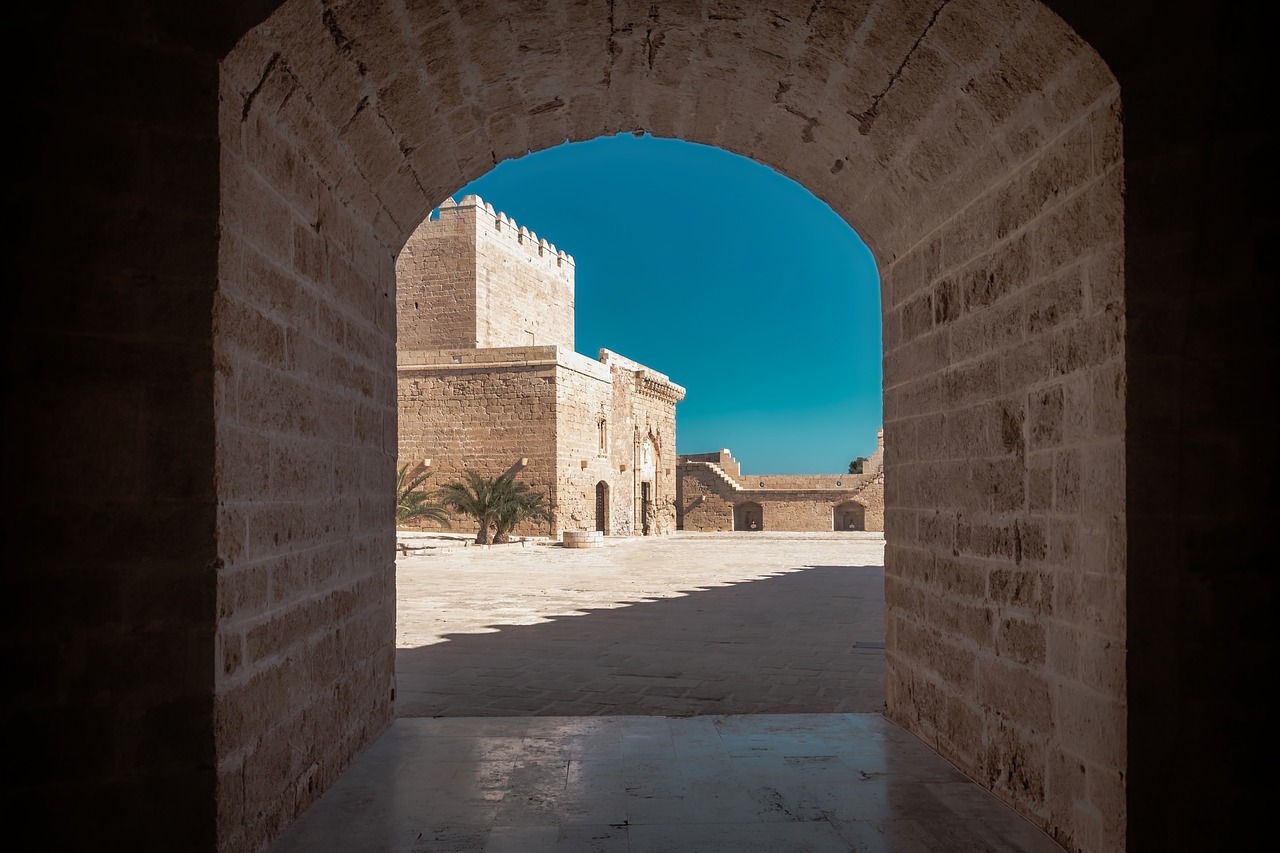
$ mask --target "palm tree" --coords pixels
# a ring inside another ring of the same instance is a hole
[[[509,534],[512,529],[524,521],[535,521],[548,519],[548,515],[542,494],[531,489],[527,484],[519,483],[504,477],[506,483],[500,487],[501,497],[495,519],[494,543],[504,543],[509,541]]]
[[[439,496],[442,503],[456,511],[474,518],[480,524],[475,543],[483,545],[489,544],[489,531],[494,522],[494,518],[497,508],[497,496],[493,493],[497,480],[489,480],[472,470],[466,470],[463,476],[463,481],[448,483],[440,489]]]
[[[398,469],[396,487],[396,520],[398,524],[416,519],[426,519],[450,527],[447,508],[434,500],[434,494],[419,489],[433,473],[429,468],[411,478],[407,475],[410,467],[407,463]]]
[[[489,545],[490,528],[497,531],[493,541],[499,543],[509,541],[509,531],[522,521],[547,517],[542,495],[532,490],[527,484],[515,482],[514,475],[502,475],[489,480],[472,470],[466,470],[463,481],[446,484],[438,493],[441,501],[456,511],[473,517],[478,522],[477,544]]]

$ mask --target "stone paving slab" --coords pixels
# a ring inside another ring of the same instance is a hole
[[[706,715],[710,714],[875,712],[883,710],[884,653],[883,538],[866,534],[683,534],[660,538],[608,538],[604,548],[571,549],[549,546],[451,549],[398,559],[397,716],[455,716]]]
[[[883,851],[907,853],[1062,853],[1062,848],[903,729],[874,714],[799,714],[795,715],[670,717],[561,717],[398,719],[278,841],[273,853],[347,853],[352,850],[397,853],[561,853],[582,850],[628,853],[747,853]]]

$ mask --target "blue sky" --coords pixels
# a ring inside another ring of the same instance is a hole
[[[576,350],[594,357],[603,346],[669,375],[688,392],[677,408],[677,452],[692,453],[729,448],[748,474],[843,472],[852,458],[871,454],[882,419],[879,281],[873,259],[856,233],[809,190],[764,166],[722,150],[681,141],[625,134],[559,146],[503,163],[453,195],[476,194],[575,258],[576,265]]]

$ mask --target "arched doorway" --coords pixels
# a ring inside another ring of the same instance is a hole
[[[636,465],[636,475],[638,484],[636,528],[644,535],[651,535],[656,532],[657,468],[657,453],[655,441],[651,434],[645,434],[639,443]]]
[[[922,253],[881,252],[884,265],[948,266],[968,240],[932,241],[917,212],[929,200],[960,223],[966,186],[975,198],[1002,181],[1006,156],[1025,167],[972,240],[990,245],[1020,209],[1055,220],[1055,198],[1082,214],[1096,199],[1045,177],[1046,154],[1094,103],[1074,71],[1106,79],[1038,3],[843,4],[705,4],[470,3],[462,20],[448,4],[208,4],[203,11],[143,0],[105,15],[79,0],[39,19],[64,74],[30,75],[14,113],[40,117],[31,143],[47,151],[14,176],[15,209],[27,211],[14,250],[23,283],[11,326],[13,482],[66,483],[92,475],[93,490],[13,497],[12,551],[37,555],[39,586],[16,582],[15,656],[49,648],[50,638],[101,652],[103,667],[72,654],[22,670],[15,690],[35,713],[57,709],[49,734],[84,732],[63,773],[46,763],[32,785],[71,826],[142,831],[160,848],[264,837],[317,796],[387,718],[388,563],[377,555],[389,478],[376,469],[391,407],[376,387],[390,362],[377,268],[395,254],[392,232],[499,158],[614,129],[640,129],[732,147],[796,175],[853,223],[862,204],[884,204],[905,242],[880,234],[881,249],[922,239]],[[1082,526],[1053,519],[1053,550],[1070,547],[1073,563],[1005,558],[1013,526],[956,528],[959,512],[899,463],[925,445],[929,461],[947,457],[924,376],[904,378],[903,366],[953,357],[935,344],[896,354],[907,300],[931,287],[930,272],[885,284],[886,368],[905,407],[890,442],[890,570],[948,618],[962,612],[912,574],[945,534],[988,543],[1003,572],[1048,583],[1121,636],[1104,641],[1084,624],[1064,672],[1044,673],[1056,695],[1078,683],[1082,664],[1133,721],[1127,728],[1089,714],[1076,733],[1105,753],[1127,737],[1131,772],[1087,780],[1102,798],[1065,806],[1086,783],[1052,738],[1021,740],[1034,765],[1051,748],[1041,822],[1061,838],[1124,839],[1126,790],[1140,792],[1142,849],[1175,849],[1189,838],[1221,841],[1265,811],[1265,786],[1248,785],[1260,652],[1252,609],[1271,602],[1263,530],[1274,528],[1274,506],[1260,490],[1276,480],[1275,406],[1259,405],[1256,389],[1274,384],[1273,276],[1257,246],[1273,226],[1256,177],[1272,144],[1271,117],[1250,90],[1269,60],[1267,28],[1217,2],[1107,4],[1051,0],[1047,5],[1101,52],[1124,86],[1125,248],[1089,265],[1089,303],[1123,291],[1123,369],[1099,368],[1086,385],[1057,370],[1085,357],[1105,336],[1062,335],[1055,348],[1024,336],[1044,322],[984,326],[976,336],[1019,329],[1001,362],[1013,433],[1026,370],[1044,382],[1025,493],[1032,504],[1052,507],[1056,496],[1092,507]],[[922,700],[914,728],[946,752],[966,733],[993,757],[1017,747],[1018,723],[994,720],[967,692],[901,654],[894,668]],[[50,530],[69,512],[115,534],[93,564],[46,548]],[[1116,453],[1084,437],[1060,453],[1050,446],[1059,381],[1072,428],[1106,425],[1125,442]],[[1072,254],[1091,239],[1075,221],[1034,233],[1036,264]],[[303,559],[327,569],[263,602],[261,577]],[[981,491],[1022,464],[1013,453],[978,467],[960,497],[984,508]],[[192,818],[157,822],[119,804],[158,803],[131,793],[162,778],[161,811]],[[1122,145],[1112,126],[1090,121],[1090,151],[1106,163]],[[327,656],[335,626],[358,620],[363,641],[344,629],[334,677],[308,665]],[[284,349],[286,340],[312,349],[319,334],[330,364],[309,372]],[[58,369],[25,369],[23,359],[62,358],[84,390],[68,394]],[[947,396],[972,398],[990,377],[976,357],[966,383],[949,383]],[[1231,500],[1204,501],[1195,471],[1211,447],[1216,491]],[[1001,437],[1003,413],[975,401],[965,415]],[[932,109],[928,91],[962,93],[969,109],[948,115]],[[318,677],[314,687],[269,665],[285,655]],[[105,682],[112,685],[110,704],[64,702]],[[341,497],[307,483],[307,471],[352,488]],[[977,152],[982,168],[947,161],[959,147]],[[132,663],[158,647],[175,651],[138,672]],[[229,727],[241,708],[280,712]],[[266,478],[263,462],[275,459],[298,475]],[[266,656],[241,654],[255,626]],[[284,704],[259,702],[274,678]],[[413,183],[430,200],[415,206],[402,190]],[[1111,229],[1110,213],[1089,218],[1089,228]],[[1239,559],[1222,561],[1218,543],[1231,542]],[[247,829],[233,831],[243,791]],[[233,783],[262,767],[254,790]],[[1110,287],[1106,268],[1124,270],[1122,287]],[[264,747],[297,743],[292,759]],[[983,667],[994,637],[977,638]],[[976,456],[961,440],[957,467]],[[332,705],[334,724],[311,727]],[[1032,612],[1030,627],[1059,630]],[[1186,786],[1188,774],[1223,784]],[[1120,514],[1108,490],[1127,492]],[[1005,605],[977,596],[989,615]],[[926,316],[922,299],[906,327]]]
[[[762,504],[755,502],[745,502],[734,505],[734,531],[759,531],[764,530],[764,517]]]
[[[599,481],[595,486],[595,529],[608,535],[610,531],[610,513],[609,484],[604,481]]]
[[[847,501],[836,505],[833,509],[833,531],[844,531],[865,530],[865,508],[862,504],[855,501]]]
[[[1082,748],[1052,722],[1074,697],[1099,689],[1084,674],[1051,672],[1046,656],[1001,654],[997,633],[968,631],[966,592],[915,571],[922,560],[959,558],[1084,583],[1079,561],[1048,539],[1088,538],[1088,553],[1116,555],[1100,593],[1110,602],[1107,620],[1056,611],[1052,622],[1030,615],[1036,634],[1104,649],[1122,646],[1126,631],[1123,467],[1125,430],[1123,176],[1118,86],[1105,65],[1060,19],[1034,1],[1016,16],[994,0],[897,10],[795,2],[780,16],[755,8],[733,16],[659,12],[642,26],[625,10],[607,24],[594,6],[555,6],[511,16],[502,4],[468,7],[466,19],[443,27],[430,6],[332,5],[321,15],[292,0],[250,34],[222,61],[218,299],[213,332],[216,438],[222,448],[217,471],[219,579],[286,566],[321,542],[348,571],[332,590],[332,620],[309,587],[272,606],[279,619],[305,606],[315,630],[297,643],[304,658],[334,624],[393,613],[389,563],[372,556],[365,543],[390,525],[352,510],[381,500],[374,469],[393,466],[381,430],[394,421],[394,399],[378,378],[395,364],[389,264],[415,223],[452,191],[503,159],[570,140],[641,129],[751,156],[806,185],[861,234],[881,266],[887,499],[886,574],[911,594],[891,602],[893,622],[921,641],[891,649],[887,712],[1042,825],[1068,838],[1109,837],[1082,793],[1047,793],[1042,781],[1053,767],[1085,766],[1087,785],[1124,787],[1122,738],[1075,764]],[[347,657],[369,662],[336,719],[387,720],[388,631],[368,630]],[[1052,681],[1043,714],[976,687],[947,663],[959,654],[1030,690]],[[339,496],[283,478],[245,490],[256,456],[287,452],[291,471],[317,470],[353,488]],[[218,767],[230,778],[287,731],[222,728]],[[216,634],[233,651],[260,625],[261,612],[223,587]],[[257,669],[227,667],[217,675],[220,721],[267,690]],[[296,779],[313,764],[330,773],[348,754],[321,734],[279,774]],[[300,675],[281,669],[284,692],[299,697],[296,717],[336,692],[289,682]],[[1125,684],[1112,682],[1100,727],[1125,732]],[[281,540],[242,532],[261,522],[264,499],[293,533]],[[245,811],[274,819],[282,805],[253,801]],[[363,609],[343,611],[341,593],[359,589]],[[643,482],[637,473],[633,492],[643,526]],[[233,841],[256,830],[224,826]],[[528,48],[571,43],[583,50]]]

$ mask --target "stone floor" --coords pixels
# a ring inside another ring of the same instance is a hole
[[[727,535],[684,534],[668,538],[609,538],[605,548],[578,550],[540,545],[460,548],[398,559],[397,715],[412,716],[662,714],[666,715],[878,711],[883,707],[884,655],[883,538],[872,534],[763,534]]]
[[[1060,847],[905,731],[875,713],[883,707],[883,539],[846,534],[789,535],[771,533],[612,540],[602,549],[569,550],[542,545],[433,548],[398,560],[397,721],[275,845],[276,853],[516,851],[669,851],[675,853],[826,851],[1061,852]]]
[[[542,851],[629,851],[633,853],[757,853],[877,851],[896,853],[1062,853],[1059,846],[900,728],[876,714],[799,714],[670,718],[654,716],[399,719],[276,844],[274,853],[345,853],[351,851],[406,853],[535,853]]]

